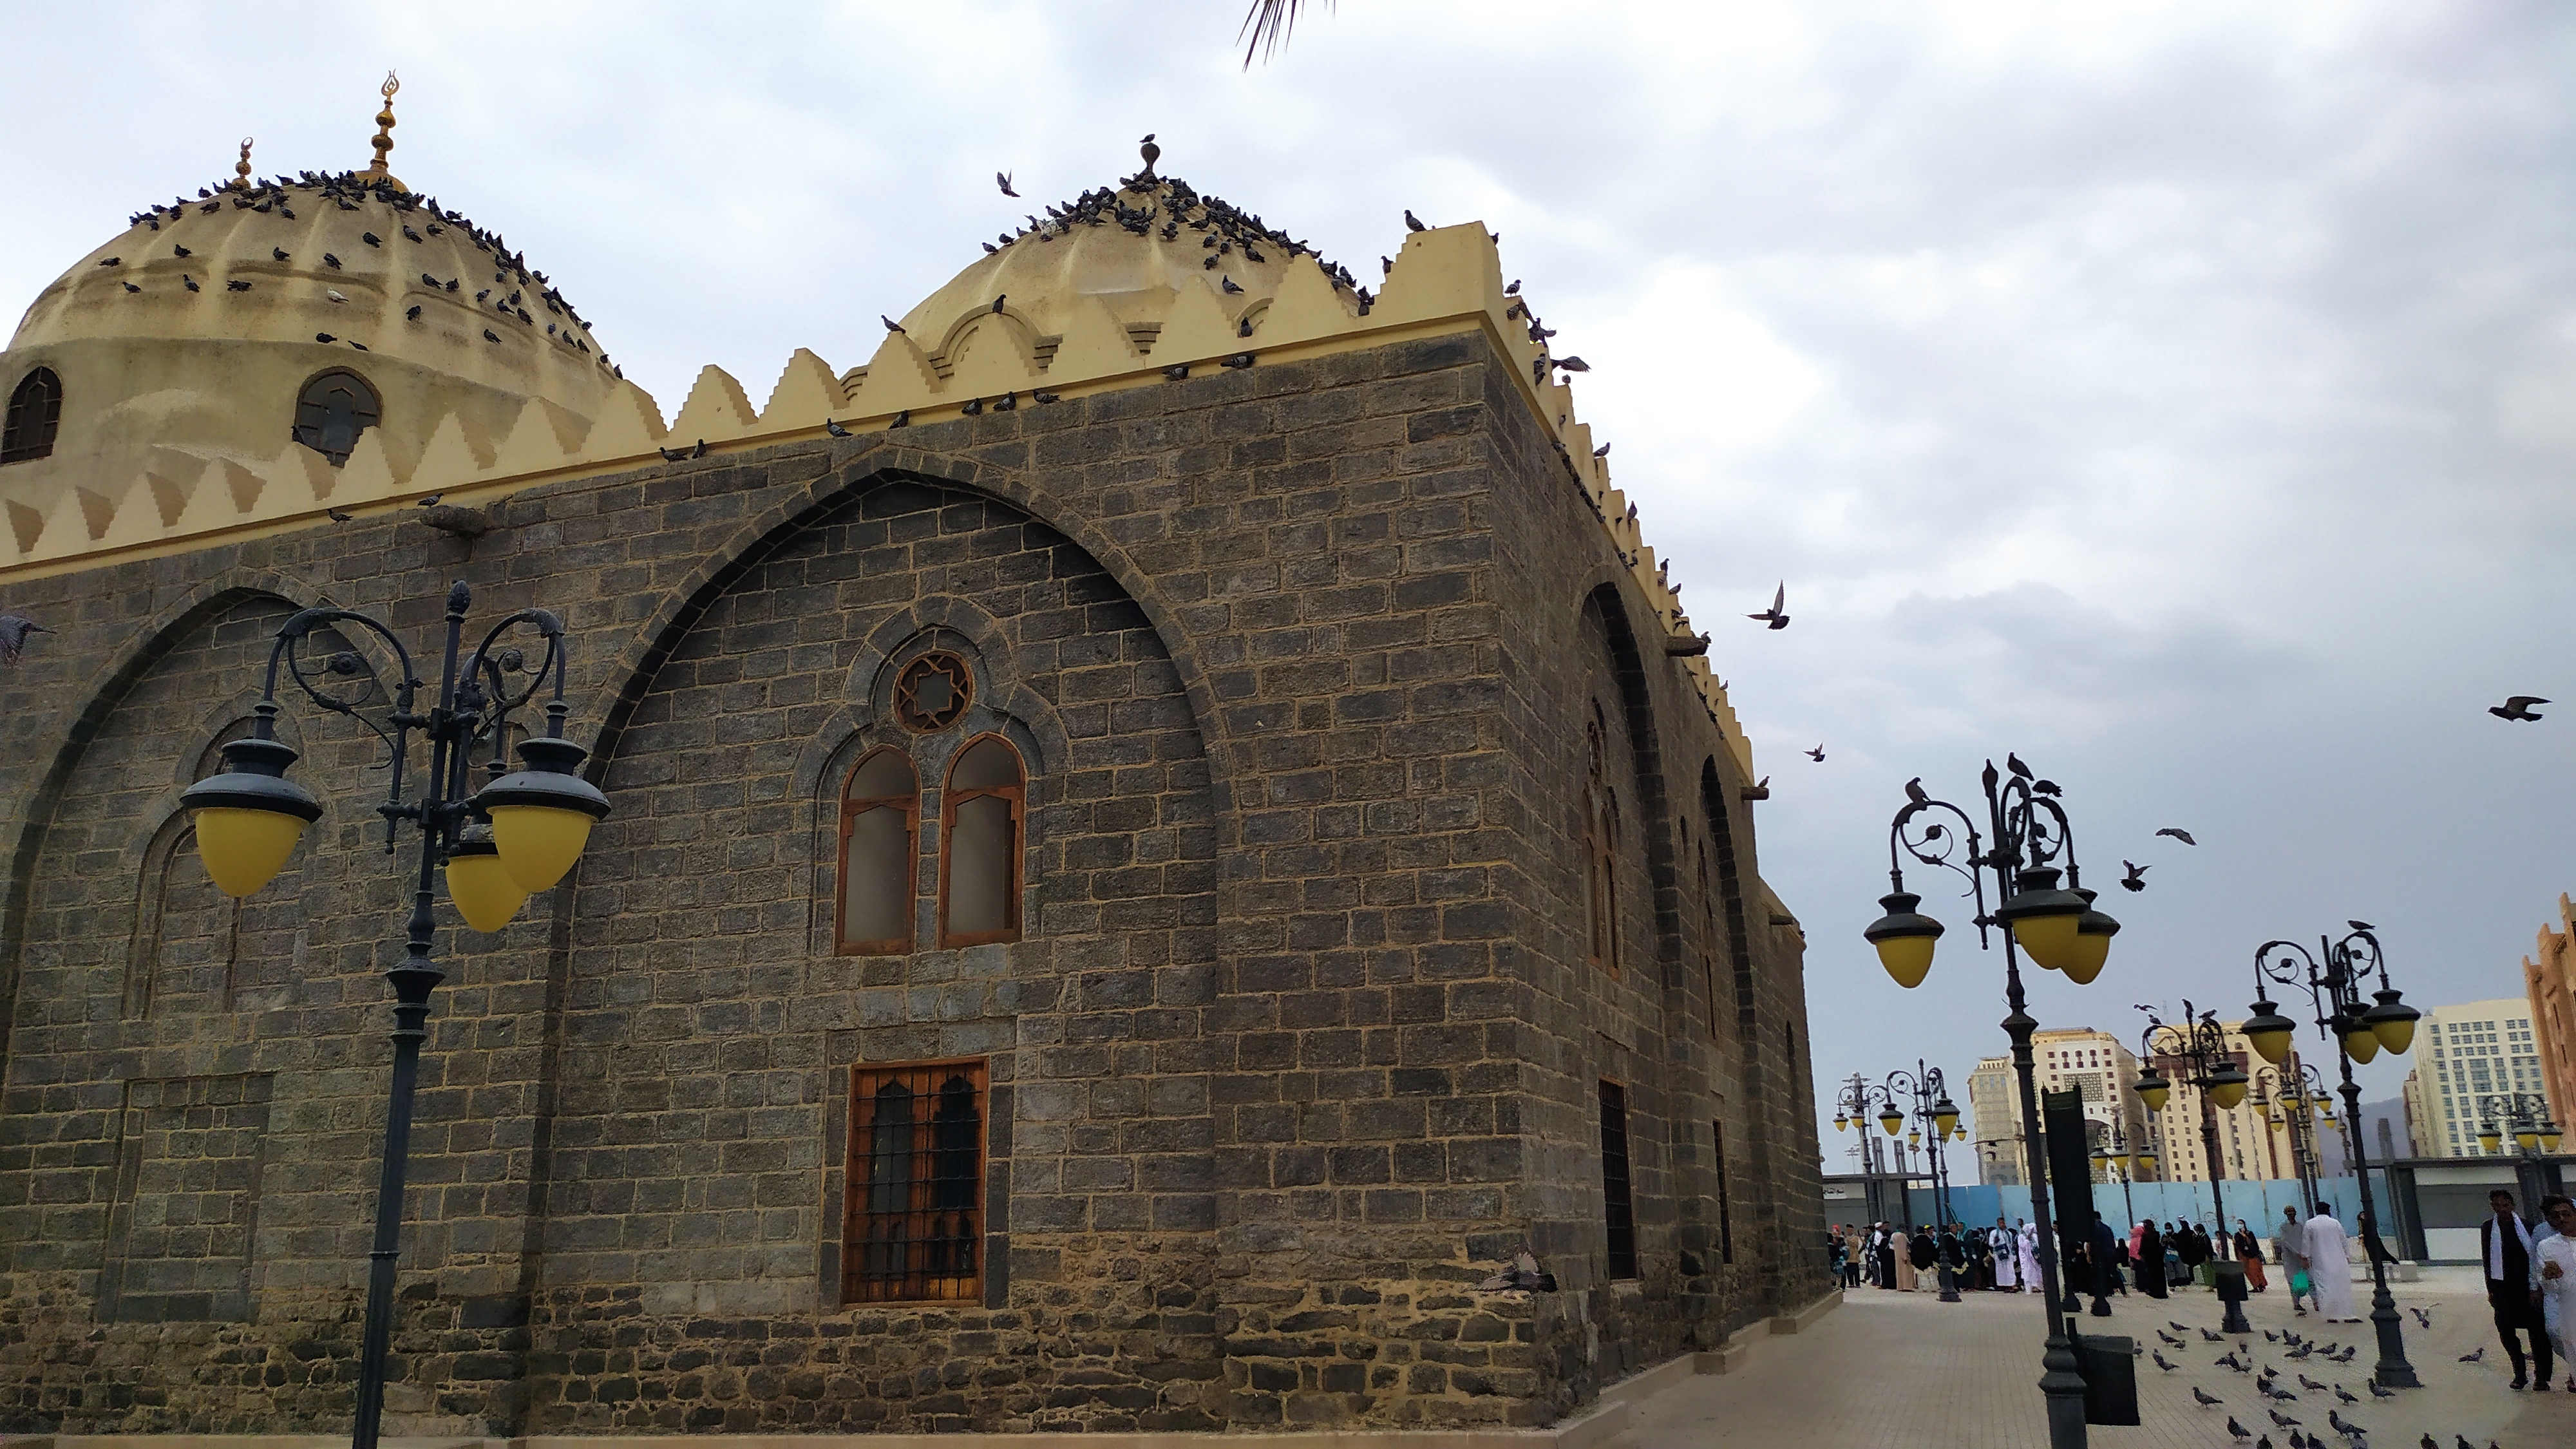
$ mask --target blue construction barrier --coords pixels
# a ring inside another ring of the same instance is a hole
[[[2195,1221],[2213,1229],[2211,1185],[2205,1182],[2139,1182],[2124,1186],[2116,1181],[2093,1184],[2093,1202],[2105,1219],[2125,1230],[2141,1218],[2153,1217],[2159,1225],[2175,1221]],[[2267,1242],[2285,1207],[2298,1204],[2303,1220],[2314,1210],[2302,1200],[2300,1184],[2294,1180],[2229,1180],[2219,1184],[2230,1229],[2241,1218]],[[1952,1218],[1979,1226],[1992,1226],[1999,1215],[2010,1222],[2031,1217],[2030,1190],[2025,1186],[1976,1184],[1949,1188]],[[2323,1180],[2317,1187],[2349,1234],[2357,1229],[2359,1202],[2358,1184],[2350,1176]],[[1914,1222],[1936,1221],[1933,1190],[1918,1184],[1907,1191]],[[2374,1171],[2373,1190],[2385,1216],[2388,1199],[2384,1174]]]

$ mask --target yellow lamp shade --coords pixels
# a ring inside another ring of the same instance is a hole
[[[2265,999],[2259,999],[2252,1004],[2253,1011],[2241,1028],[2250,1046],[2265,1062],[2278,1065],[2286,1058],[2292,1045],[2296,1023],[2280,1013],[2275,1003]]]
[[[2539,1135],[2536,1130],[2526,1127],[2518,1127],[2514,1134],[2517,1145],[2527,1151],[2535,1149],[2538,1145]]]
[[[2493,1154],[2497,1151],[2501,1142],[2501,1134],[2496,1128],[2486,1128],[2477,1132],[2477,1139],[2483,1151]]]
[[[1838,1132],[1846,1130],[1849,1125],[1849,1118],[1839,1113],[1832,1123]]]
[[[2380,1041],[2374,1030],[2367,1026],[2347,1023],[2339,1038],[2345,1051],[2356,1063],[2368,1063],[2376,1057],[2380,1048]]]
[[[1921,1146],[1921,1139],[1919,1131],[1908,1131],[1906,1137],[1909,1146]]]
[[[494,842],[503,866],[524,891],[531,893],[551,888],[567,874],[583,850],[594,821],[583,812],[545,806],[505,805],[490,809]]]
[[[294,749],[268,736],[277,706],[265,701],[259,707],[258,735],[228,742],[223,748],[224,771],[192,784],[181,794],[181,804],[192,813],[199,856],[217,888],[234,899],[249,897],[267,884],[289,859],[305,827],[320,816],[321,806],[305,789],[284,777],[284,771],[298,756]]]
[[[525,741],[519,750],[526,768],[485,786],[472,803],[489,820],[503,866],[519,885],[531,893],[549,889],[561,880],[577,860],[594,823],[609,813],[608,802],[598,789],[572,772],[587,752],[566,739],[550,735]]]
[[[1967,1140],[1968,1135],[1965,1127],[1959,1127],[1954,1130],[1953,1135],[1954,1140],[1963,1142]]]
[[[525,902],[529,893],[509,874],[494,845],[489,839],[468,839],[452,850],[445,869],[449,896],[471,929],[490,934],[504,928]]]
[[[2205,1089],[2212,1103],[2222,1110],[2233,1109],[2244,1101],[2248,1090],[2248,1082],[2244,1074],[2230,1070],[2218,1074],[2209,1080]]]
[[[1940,1135],[1949,1135],[1957,1129],[1959,1113],[1953,1108],[1948,1110],[1935,1110],[1935,1122]]]
[[[2545,1126],[2538,1135],[2542,1150],[2554,1153],[2559,1149],[2562,1134],[2553,1126]]]
[[[2133,1088],[2149,1112],[2160,1112],[2164,1108],[2169,1097],[2170,1083],[2159,1075],[2151,1074],[2138,1078]]]
[[[2392,988],[2375,993],[2376,1004],[2363,1014],[2363,1020],[2370,1028],[2380,1046],[2393,1054],[2402,1055],[2409,1049],[2421,1013],[2403,1004],[2400,993]]]
[[[2089,984],[2098,976],[2105,965],[2112,938],[2120,929],[2120,923],[2106,913],[2092,907],[2098,893],[2080,886],[2073,893],[2085,900],[2086,908],[2078,917],[2077,939],[2071,956],[2063,968],[2064,974],[2077,985]]]
[[[1898,889],[1880,900],[1884,915],[1865,929],[1864,936],[1875,947],[1883,968],[1902,988],[1911,989],[1920,985],[1927,975],[1942,928],[1938,921],[1916,912],[1920,897]]]
[[[2013,922],[2012,928],[2015,940],[2025,955],[2044,969],[2064,970],[2077,959],[2080,915],[2074,913],[2059,915],[2031,916]]]
[[[1893,1137],[1899,1134],[1903,1126],[1903,1117],[1891,1106],[1883,1112],[1878,1119],[1887,1135]]]
[[[274,878],[290,857],[309,821],[292,814],[258,808],[210,807],[192,813],[199,856],[215,885],[226,895],[239,900],[255,894]]]

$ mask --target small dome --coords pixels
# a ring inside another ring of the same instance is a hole
[[[1139,175],[1033,214],[1029,225],[985,244],[988,254],[905,314],[905,330],[924,349],[938,349],[1000,300],[1037,335],[1062,335],[1080,304],[1097,297],[1121,325],[1144,327],[1165,316],[1184,286],[1216,288],[1229,315],[1254,320],[1276,295],[1292,260],[1315,249],[1218,198],[1199,194],[1183,180],[1154,176],[1150,163]],[[1317,262],[1338,286],[1364,295],[1351,274],[1317,256]]]
[[[589,328],[559,292],[496,235],[375,173],[307,174],[226,184],[136,212],[124,232],[91,253],[34,299],[0,361],[0,390],[41,366],[60,377],[62,401],[54,460],[0,468],[0,492],[31,497],[70,462],[88,487],[111,487],[170,458],[272,460],[297,436],[299,402],[318,378],[352,372],[382,403],[371,423],[393,457],[416,458],[441,420],[452,414],[486,449],[506,435],[529,399],[542,399],[581,419],[595,418],[620,381]]]

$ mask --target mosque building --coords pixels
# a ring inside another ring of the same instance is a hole
[[[33,299],[0,361],[0,611],[30,623],[1,667],[0,1429],[47,1433],[339,1433],[349,1421],[392,1052],[386,1035],[419,835],[387,823],[387,657],[356,627],[329,632],[286,682],[273,728],[322,812],[272,883],[238,900],[211,884],[181,793],[252,732],[280,626],[318,605],[381,618],[434,683],[443,603],[461,580],[475,624],[542,607],[566,627],[568,727],[611,805],[571,874],[486,933],[439,896],[384,1426],[398,1435],[1427,1429],[1546,1425],[1596,1412],[1617,1382],[1798,1321],[1827,1300],[1799,925],[1756,873],[1752,751],[1551,350],[1481,224],[1418,229],[1368,286],[1280,228],[1146,165],[993,242],[845,370],[797,351],[763,402],[710,366],[672,416],[617,369],[607,337],[647,319],[586,317],[542,264],[390,171],[391,87],[368,168],[227,179],[144,209]],[[1525,1248],[1552,1291],[1479,1288]]]

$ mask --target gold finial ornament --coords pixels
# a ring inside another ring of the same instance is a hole
[[[398,190],[408,190],[387,169],[387,157],[394,144],[389,132],[396,122],[392,106],[393,98],[399,89],[398,75],[390,70],[380,90],[385,101],[376,118],[378,129],[371,143],[374,153],[373,163],[368,169],[359,173],[360,180],[388,182]]]
[[[232,184],[233,188],[247,190],[253,171],[250,158],[255,138],[246,136],[240,143],[239,156],[235,169],[237,178]]]

